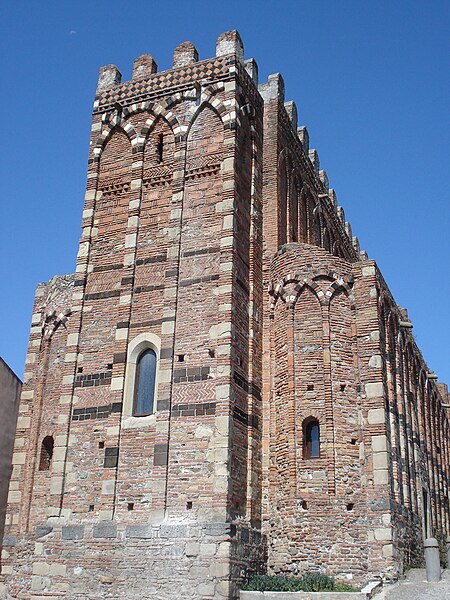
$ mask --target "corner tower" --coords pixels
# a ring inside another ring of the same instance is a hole
[[[101,68],[94,109],[82,230],[75,275],[40,284],[36,297],[15,458],[16,468],[9,500],[8,556],[4,566],[12,596],[61,593],[101,596],[113,587],[116,598],[172,597],[175,588],[179,598],[234,598],[234,581],[250,558],[258,564],[262,551],[260,531],[261,325],[258,318],[262,300],[261,237],[262,102],[255,84],[255,63],[245,64],[240,34],[234,31],[219,36],[215,58],[199,62],[196,49],[189,41],[175,48],[173,69],[158,74],[154,59],[146,54],[135,61],[132,80],[123,83],[115,65]],[[132,568],[140,570],[139,580],[127,579]],[[250,544],[253,550],[243,559],[242,543]]]

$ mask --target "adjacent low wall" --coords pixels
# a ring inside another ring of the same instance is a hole
[[[240,591],[240,600],[367,600],[373,597],[376,593],[380,591],[382,586],[381,582],[371,582],[359,592],[282,592],[268,591],[264,592],[252,591]]]
[[[0,549],[3,536],[6,504],[10,477],[12,467],[11,463],[17,419],[20,393],[22,383],[4,361],[0,357]]]

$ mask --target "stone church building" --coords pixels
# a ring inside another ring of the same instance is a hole
[[[406,311],[397,306],[375,262],[361,251],[303,127],[298,127],[295,103],[285,102],[282,76],[275,74],[259,85],[256,61],[245,60],[240,36],[235,30],[218,36],[215,57],[201,61],[190,41],[176,47],[172,69],[160,73],[150,54],[136,59],[131,81],[124,81],[114,65],[101,68],[94,106],[81,240],[74,274],[55,277],[37,287],[20,405],[2,553],[0,589],[7,599],[236,599],[242,578],[253,572],[300,574],[314,569],[357,585],[379,576],[389,580],[422,561],[424,537],[437,537],[442,546],[449,532],[449,424],[447,391],[426,365],[416,345]]]

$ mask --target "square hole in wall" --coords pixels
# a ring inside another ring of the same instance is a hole
[[[134,509],[134,503],[132,502],[128,502],[127,505],[127,510],[129,511],[133,511]]]
[[[303,510],[308,510],[308,503],[304,500],[302,500],[301,505],[300,505]]]
[[[106,368],[108,369],[106,370],[112,370],[113,368],[113,363],[108,363]]]
[[[307,391],[313,391],[314,389],[314,384],[307,384]]]
[[[80,367],[77,368],[77,373],[83,373],[83,367],[82,366]]]
[[[191,501],[187,501],[186,506],[186,508],[187,510],[191,510],[193,506],[193,502]]]
[[[213,349],[209,349],[208,352],[210,358],[214,358],[215,356],[215,350]]]
[[[178,362],[185,362],[185,354],[178,354],[177,356]]]
[[[89,505],[89,512],[93,512],[95,507],[94,505]]]
[[[341,384],[340,387],[340,391],[343,392],[344,392],[346,388],[346,384]]]
[[[354,503],[348,503],[346,506],[346,510],[348,511],[352,511],[354,508]]]
[[[356,445],[357,441],[357,439],[355,438],[351,438],[351,445]]]

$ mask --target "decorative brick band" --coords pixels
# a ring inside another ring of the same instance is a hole
[[[102,385],[110,385],[112,376],[112,372],[113,371],[109,370],[101,373],[87,374],[80,374],[76,375],[74,387],[92,387]]]
[[[216,79],[229,76],[229,67],[236,64],[236,58],[230,55],[206,60],[180,68],[152,75],[144,80],[130,80],[98,94],[97,98],[99,108],[98,112],[103,111],[119,100],[124,107],[135,102],[140,102],[156,96],[166,89],[191,85],[197,80],[204,80],[206,75],[209,79]],[[123,111],[125,115],[134,112],[130,106]]]
[[[135,262],[136,266],[138,266],[155,263],[159,262],[163,262],[167,259],[166,254],[159,254],[161,255],[157,255],[139,259],[138,258]]]
[[[237,277],[236,280],[236,282],[246,294],[247,295],[249,295],[249,289],[241,279]]]
[[[93,272],[102,272],[112,270],[116,270],[121,269],[123,268],[123,264],[108,264],[106,265],[102,265],[96,266],[93,268]]]
[[[107,291],[95,293],[85,294],[84,297],[85,300],[90,300],[105,299],[113,297],[117,297],[120,296],[121,292],[120,290],[110,290],[112,291]]]
[[[165,286],[161,284],[162,285],[154,285],[142,286],[134,287],[133,289],[134,293],[140,293],[144,292],[151,291],[163,290]]]
[[[261,400],[261,389],[252,383],[250,383],[241,375],[235,371],[233,373],[233,379],[236,384],[247,393],[259,400]]]
[[[179,283],[180,286],[185,287],[192,285],[193,285],[204,282],[209,282],[219,280],[220,276],[219,274],[215,274],[213,275],[197,278],[196,278],[181,280]]]
[[[321,305],[327,305],[336,291],[341,289],[349,293],[353,285],[353,276],[347,275],[342,277],[333,271],[322,270],[318,270],[309,277],[303,277],[297,273],[289,273],[276,284],[270,283],[268,293],[274,298],[271,304],[273,308],[279,298],[289,306],[294,307],[298,298],[305,287],[309,287],[317,296]],[[323,292],[320,285],[313,279],[319,277],[329,279],[330,283],[327,290]],[[296,284],[294,288],[294,294],[290,294],[286,291],[285,286],[291,283]]]
[[[150,327],[154,326],[161,325],[163,321],[162,317],[161,319],[157,319],[150,321],[141,322],[129,324],[131,329],[135,328]]]
[[[182,256],[184,257],[197,256],[208,254],[216,253],[220,252],[220,247],[210,247],[212,248],[207,248],[196,250],[186,251],[182,252]]]
[[[238,421],[247,426],[249,426],[255,429],[259,429],[259,421],[257,415],[249,415],[237,407],[233,407],[233,418]]]
[[[72,421],[80,421],[98,419],[107,418],[113,413],[120,413],[122,410],[122,402],[118,402],[107,405],[93,407],[89,407],[74,409],[72,415]]]
[[[202,367],[182,368],[174,369],[173,376],[173,383],[185,382],[189,382],[200,381],[209,379],[210,373],[210,366],[204,366]]]
[[[202,403],[198,403],[180,404],[174,406],[172,410],[172,416],[176,417],[191,416],[200,416],[215,415],[216,411],[216,402],[206,402]]]

